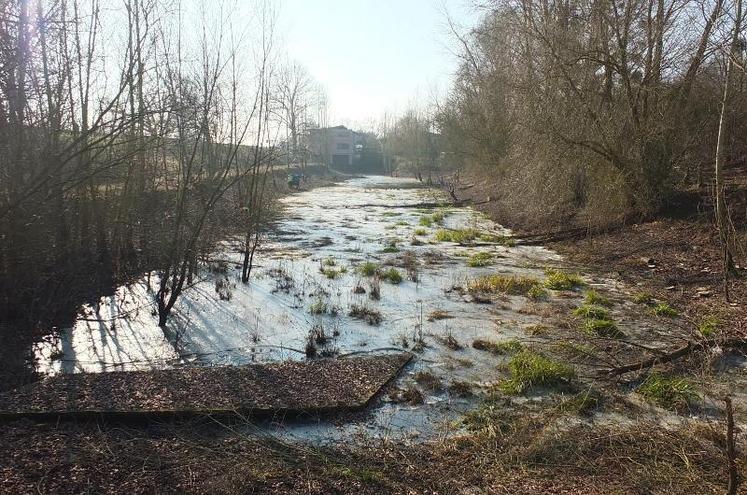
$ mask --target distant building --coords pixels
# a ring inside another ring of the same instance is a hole
[[[311,161],[328,165],[338,170],[364,172],[381,171],[383,162],[379,144],[375,135],[368,133],[359,133],[340,125],[333,127],[310,129],[306,137],[306,146],[310,155]]]

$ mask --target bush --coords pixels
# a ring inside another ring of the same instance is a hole
[[[523,350],[511,358],[508,364],[508,368],[511,375],[510,379],[501,384],[501,390],[510,394],[520,394],[531,388],[538,386],[553,387],[567,386],[576,376],[575,370],[570,366],[530,350]]]

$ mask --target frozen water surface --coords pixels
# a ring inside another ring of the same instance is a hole
[[[538,322],[539,316],[519,312],[527,299],[516,296],[494,304],[476,304],[454,289],[477,275],[497,272],[542,277],[544,267],[561,261],[558,255],[542,247],[518,246],[511,248],[489,243],[468,247],[433,240],[438,228],[473,228],[493,234],[509,233],[469,207],[422,208],[417,205],[447,202],[443,193],[407,179],[383,177],[363,177],[289,196],[282,201],[286,207],[284,218],[256,256],[250,284],[241,284],[239,243],[228,239],[214,257],[219,270],[204,268],[199,282],[184,292],[166,329],[158,327],[153,298],[145,280],[119,288],[113,296],[102,297],[97,306],[82,307],[77,322],[57,340],[40,344],[37,353],[40,372],[88,372],[159,368],[184,365],[232,365],[290,359],[306,359],[304,351],[312,328],[322,326],[329,342],[318,347],[318,353],[346,355],[416,348],[416,357],[395,386],[402,388],[411,387],[416,372],[426,370],[437,376],[442,384],[441,390],[425,390],[425,404],[413,406],[386,399],[364,417],[338,426],[328,421],[307,421],[278,427],[278,431],[307,438],[334,438],[356,432],[381,437],[425,438],[447,433],[458,413],[474,404],[474,399],[455,398],[448,391],[449,384],[459,381],[488,385],[498,379],[501,357],[471,348],[472,340],[482,338],[497,341],[522,335],[521,328]],[[371,279],[359,274],[356,267],[366,262],[397,267],[403,278],[400,285],[382,281],[380,301],[369,298]],[[374,326],[348,315],[353,304],[381,312],[382,322]],[[489,250],[495,257],[492,267],[468,268],[466,255]],[[420,219],[437,211],[445,212],[444,225],[421,226]],[[215,290],[217,279],[227,279],[231,300],[221,300]],[[403,264],[415,265],[417,281],[411,280]],[[448,319],[429,319],[429,315],[435,310],[446,312]],[[456,351],[445,343],[450,336],[463,348]],[[328,314],[311,314],[313,305],[327,308]],[[333,279],[322,273],[322,268],[341,272]],[[362,286],[367,293],[354,293],[355,286]],[[383,252],[394,244],[400,252]],[[425,235],[415,235],[416,229],[426,229]],[[414,237],[423,243],[411,244]]]

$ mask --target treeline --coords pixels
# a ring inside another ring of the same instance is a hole
[[[438,133],[441,158],[429,168],[442,175],[454,169],[476,171],[496,184],[491,198],[503,205],[511,221],[533,226],[571,222],[596,226],[655,215],[669,206],[675,193],[702,185],[703,196],[711,195],[719,130],[723,139],[723,166],[744,162],[747,145],[747,96],[745,85],[745,33],[741,0],[626,0],[622,1],[548,0],[492,0],[480,24],[466,35],[455,34],[461,53],[460,68],[448,97],[420,119],[421,128]],[[406,115],[398,124],[410,130],[414,115]],[[421,151],[421,159],[433,154],[427,148]]]
[[[12,0],[0,5],[0,268],[0,324],[5,352],[15,352],[13,338],[26,344],[31,330],[45,331],[50,324],[69,318],[81,302],[97,299],[102,290],[152,271],[154,299],[163,325],[183,288],[191,282],[199,264],[227,234],[242,234],[245,240],[244,279],[248,279],[251,257],[272,214],[273,195],[267,186],[278,151],[273,146],[279,125],[273,117],[274,69],[273,13],[265,4],[254,5],[238,23],[234,12],[218,3],[208,9],[183,10],[178,3],[155,0],[126,0],[113,4],[96,0]]]

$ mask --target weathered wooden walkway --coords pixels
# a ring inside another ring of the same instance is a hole
[[[325,413],[360,409],[366,406],[379,390],[396,375],[412,357],[408,352],[381,356],[261,364],[231,367],[178,368],[166,370],[57,375],[0,395],[0,418],[11,419],[21,417],[45,419],[92,417],[146,418],[150,417],[219,414]]]

